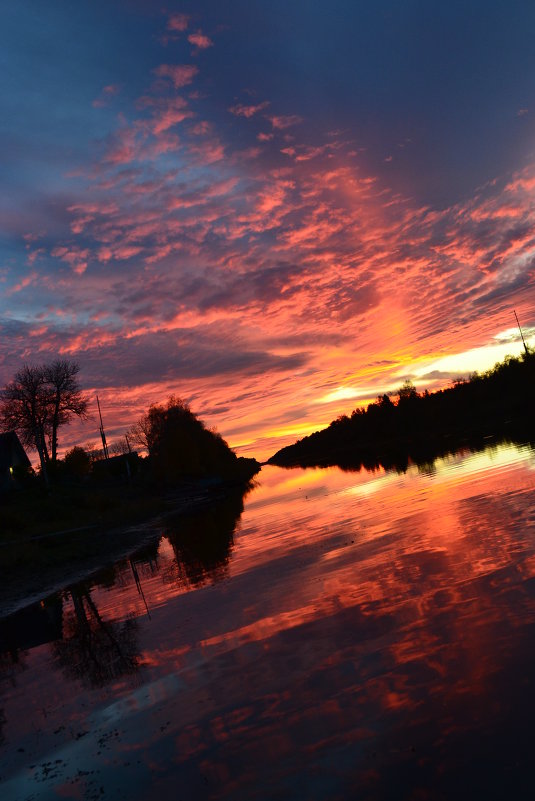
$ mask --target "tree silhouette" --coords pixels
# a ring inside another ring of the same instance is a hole
[[[137,621],[128,619],[120,623],[107,622],[103,620],[88,588],[84,586],[77,586],[70,589],[73,606],[73,611],[64,617],[64,633],[63,638],[52,643],[53,652],[58,663],[70,678],[79,679],[90,686],[95,687],[103,686],[121,676],[135,673],[138,668]]]
[[[51,407],[50,442],[52,463],[57,461],[57,432],[60,425],[68,423],[74,415],[84,419],[87,415],[88,399],[82,395],[78,381],[79,366],[76,362],[65,360],[57,360],[42,368],[47,386],[51,391],[50,403]]]
[[[15,429],[24,445],[37,449],[43,475],[47,481],[47,466],[49,462],[49,456],[46,439],[46,434],[50,427],[51,396],[42,368],[34,366],[26,365],[15,374],[14,378],[2,391],[0,395],[0,416],[1,426],[4,431]]]
[[[525,441],[535,434],[533,411],[535,400],[535,354],[528,351],[519,358],[508,357],[482,375],[472,374],[468,380],[455,380],[452,386],[432,393],[420,394],[409,380],[399,389],[395,403],[385,394],[365,409],[355,409],[350,417],[343,415],[332,421],[326,429],[316,432],[277,452],[268,462],[284,466],[338,465],[348,469],[375,468],[381,466],[387,469],[406,470],[409,463],[428,464],[437,456],[454,451],[463,444],[478,448],[492,437],[505,437]]]
[[[196,476],[223,472],[237,462],[237,457],[218,433],[205,427],[185,402],[171,395],[166,405],[152,405],[147,412],[130,431],[133,441],[148,449],[153,473],[159,480],[178,480],[185,475]]]
[[[16,430],[23,444],[38,451],[43,476],[48,482],[48,465],[57,461],[58,427],[67,423],[75,416],[83,418],[87,416],[88,400],[82,394],[78,381],[79,365],[75,362],[64,360],[57,360],[49,364],[41,365],[24,365],[0,393],[0,428],[5,431]]]

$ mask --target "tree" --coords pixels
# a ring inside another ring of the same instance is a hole
[[[109,453],[115,456],[128,454],[130,451],[129,445],[129,441],[126,435],[116,440],[109,445]]]
[[[68,473],[80,479],[84,478],[89,475],[91,468],[91,458],[89,453],[83,448],[79,446],[74,446],[73,448],[66,452],[64,459]]]
[[[149,452],[149,443],[151,427],[149,414],[145,414],[134,424],[128,430],[127,435],[130,441],[134,444],[139,446]]]
[[[129,434],[135,442],[143,445],[148,450],[154,475],[159,479],[168,480],[178,479],[185,475],[203,475],[220,472],[236,462],[237,457],[218,433],[207,429],[184,401],[171,395],[166,405],[153,405],[133,428]]]
[[[412,381],[408,379],[404,383],[398,391],[398,402],[405,402],[409,400],[413,400],[418,397],[418,393]]]
[[[58,360],[50,364],[37,366],[33,365],[25,365],[15,375],[13,379],[0,393],[0,429],[5,430],[16,430],[23,444],[38,451],[43,478],[48,482],[47,466],[51,463],[55,463],[57,459],[58,428],[71,420],[73,416],[86,418],[88,401],[81,393],[77,377],[79,370],[77,363],[65,360]]]
[[[46,439],[46,435],[50,425],[51,397],[50,391],[46,384],[44,373],[41,367],[26,365],[15,374],[14,378],[4,389],[0,395],[0,414],[1,426],[3,430],[16,430],[23,444],[37,450],[43,475],[47,482],[47,466],[49,462],[49,456]]]
[[[51,392],[50,402],[51,406],[50,437],[51,457],[52,463],[57,461],[57,432],[60,425],[67,423],[75,416],[85,419],[87,415],[88,399],[82,395],[78,381],[79,366],[76,362],[65,360],[57,360],[42,368],[46,382]]]

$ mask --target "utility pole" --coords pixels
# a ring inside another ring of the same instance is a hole
[[[516,310],[514,310],[514,314],[516,319],[523,345],[525,350],[526,356],[530,355],[529,354],[528,348],[524,339],[522,330],[516,312]]]
[[[99,414],[100,424],[100,433],[102,441],[104,455],[105,459],[109,459],[109,455],[107,443],[104,429],[103,424],[100,406],[98,395],[96,397]]]

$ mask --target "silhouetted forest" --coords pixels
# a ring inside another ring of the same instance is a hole
[[[485,445],[490,438],[524,441],[535,435],[534,413],[535,407],[535,354],[527,353],[519,358],[509,357],[484,374],[473,374],[468,380],[457,379],[451,387],[432,393],[418,393],[410,382],[406,382],[394,398],[384,394],[366,408],[355,409],[350,416],[343,415],[331,422],[329,426],[282,449],[269,459],[269,463],[284,466],[319,466],[338,465],[347,469],[383,467],[404,470],[409,463],[424,464],[433,461],[436,457],[466,446],[476,449]]]

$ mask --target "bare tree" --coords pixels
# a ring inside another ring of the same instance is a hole
[[[109,446],[109,452],[113,455],[122,455],[126,454],[130,452],[129,444],[126,435],[116,440]]]
[[[26,365],[15,374],[14,378],[0,393],[0,430],[16,430],[24,444],[37,450],[44,478],[48,483],[47,466],[57,459],[57,434],[59,426],[69,422],[73,416],[86,418],[88,401],[82,394],[77,379],[79,367],[76,363],[65,360],[58,360],[50,364],[38,366]]]
[[[43,367],[44,376],[51,393],[50,447],[52,463],[57,460],[58,426],[67,423],[75,416],[85,419],[87,415],[88,399],[83,396],[78,381],[79,366],[76,362],[65,360],[58,360]]]
[[[151,421],[147,413],[145,414],[134,424],[127,430],[127,436],[132,443],[139,446],[148,452],[149,448],[151,433]]]
[[[49,455],[46,442],[46,435],[50,426],[51,395],[42,367],[26,365],[14,375],[13,379],[0,394],[0,418],[2,430],[16,430],[24,444],[37,450],[44,479],[48,482],[47,471],[47,466],[49,462]]]

